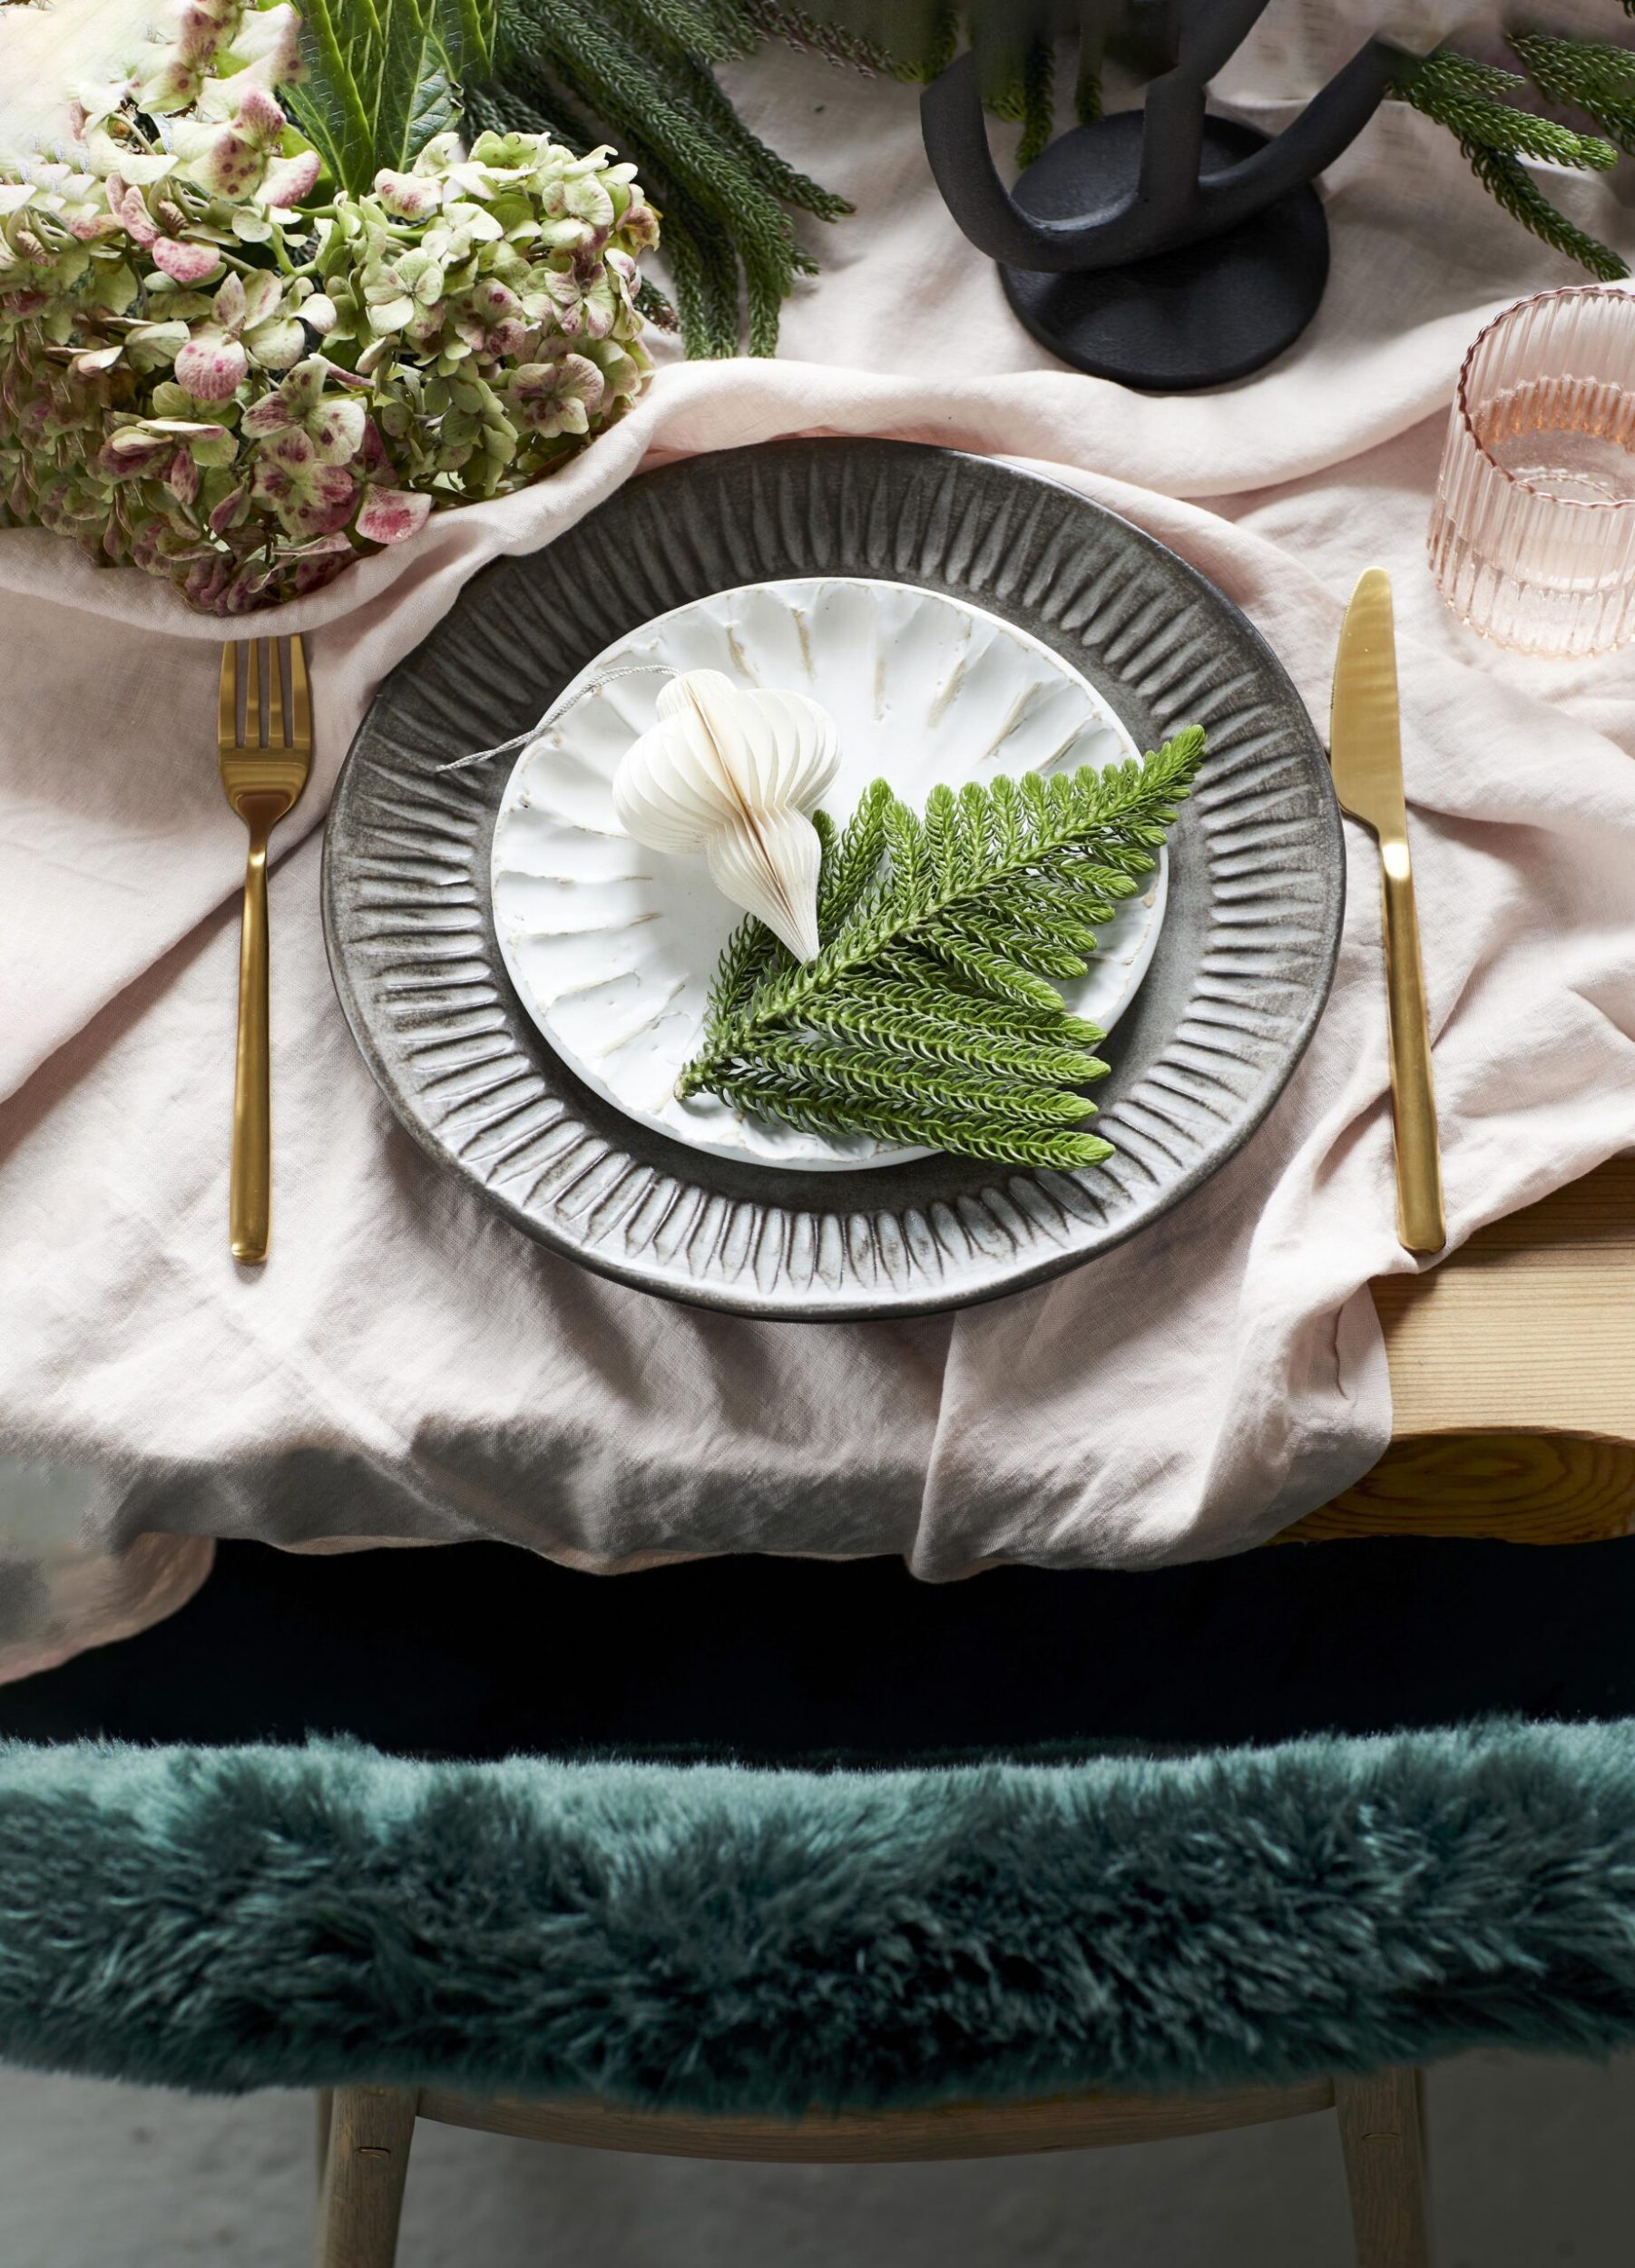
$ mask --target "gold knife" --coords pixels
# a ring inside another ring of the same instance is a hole
[[[1356,584],[1342,629],[1334,677],[1331,719],[1331,761],[1335,786],[1344,811],[1374,830],[1380,845],[1399,1240],[1413,1254],[1438,1253],[1446,1242],[1438,1139],[1424,980],[1405,807],[1391,585],[1384,569],[1369,568]]]

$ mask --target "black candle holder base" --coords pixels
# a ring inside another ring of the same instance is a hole
[[[1320,302],[1329,267],[1328,232],[1320,198],[1304,183],[1224,232],[1120,267],[1057,274],[1001,265],[1006,298],[1024,327],[1056,356],[1076,368],[1143,391],[1188,391],[1225,385],[1256,371],[1285,351],[1304,330]],[[1135,187],[1142,143],[1142,112],[1114,113],[1062,135],[1021,175],[1013,192],[1015,205],[1030,220],[1060,220],[1120,205]],[[1264,146],[1268,138],[1240,123],[1209,114],[1204,120],[1201,173],[1220,171]]]

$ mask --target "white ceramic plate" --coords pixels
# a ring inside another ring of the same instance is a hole
[[[918,809],[935,784],[1117,763],[1138,751],[1121,724],[1090,683],[1040,641],[982,609],[919,587],[860,578],[825,578],[738,586],[661,615],[603,650],[565,690],[554,721],[517,759],[496,817],[491,871],[496,934],[519,997],[554,1050],[587,1085],[636,1120],[706,1152],[800,1169],[872,1166],[926,1154],[854,1138],[827,1139],[738,1114],[711,1098],[678,1101],[674,1081],[698,1043],[712,972],[740,913],[714,888],[701,856],[667,856],[643,849],[619,831],[611,802],[613,772],[633,738],[652,724],[666,672],[711,667],[745,684],[808,691],[837,719],[843,762],[824,804],[840,823],[876,776]],[[1110,1030],[1145,973],[1163,916],[1168,869],[1161,856],[1151,888],[1121,905],[1085,977],[1063,991],[1072,1011]]]

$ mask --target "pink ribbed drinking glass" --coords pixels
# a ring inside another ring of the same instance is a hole
[[[1507,646],[1541,655],[1587,655],[1607,651],[1635,636],[1635,294],[1589,285],[1565,288],[1522,302],[1485,328],[1466,357],[1450,420],[1429,532],[1431,570],[1444,598],[1471,627]]]

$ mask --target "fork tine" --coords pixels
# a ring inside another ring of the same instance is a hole
[[[248,747],[265,746],[265,736],[260,720],[259,660],[259,641],[253,639],[248,641],[248,683],[247,688],[244,745]]]
[[[219,686],[219,746],[223,749],[237,745],[238,647],[236,643],[229,642],[222,649]]]
[[[311,733],[309,690],[303,640],[299,633],[291,634],[289,643],[290,664],[292,746],[299,750],[305,750],[310,748]]]
[[[286,745],[282,689],[284,639],[274,638],[269,640],[268,654],[269,712],[269,736],[272,746],[281,748]]]

